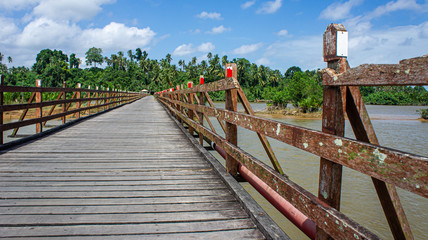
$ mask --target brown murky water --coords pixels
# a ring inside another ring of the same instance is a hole
[[[424,156],[428,156],[428,122],[418,121],[419,115],[416,110],[423,107],[403,106],[367,106],[376,133],[381,145]],[[370,177],[348,168],[344,168],[343,177],[341,211],[354,220],[384,239],[393,239]],[[283,169],[292,180],[317,196],[319,171],[319,157],[303,151],[273,139],[269,139],[275,153]],[[398,192],[412,229],[415,239],[428,239],[428,200],[415,194],[402,190],[398,188]],[[287,233],[293,239],[309,239],[284,217],[248,184],[244,183],[243,185],[268,213]],[[238,127],[238,145],[256,157],[267,163],[270,163],[255,133]],[[317,130],[321,130],[321,119],[295,119],[282,117],[278,115],[262,115],[268,118],[287,123]],[[346,137],[354,138],[351,127],[347,121],[345,130]],[[256,111],[264,109],[266,105],[262,103],[253,103],[253,107]],[[224,103],[216,103],[218,107],[224,108]]]

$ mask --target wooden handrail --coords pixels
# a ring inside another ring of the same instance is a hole
[[[61,118],[63,125],[66,121],[66,115],[75,114],[79,117],[81,112],[88,112],[89,116],[92,110],[96,109],[98,113],[103,107],[107,108],[125,104],[139,99],[147,95],[142,93],[132,92],[113,91],[105,90],[77,88],[69,88],[65,87],[61,88],[42,87],[40,81],[40,87],[3,86],[3,83],[0,87],[0,96],[3,101],[5,91],[6,92],[29,92],[33,93],[28,103],[4,105],[2,101],[0,107],[0,114],[3,121],[3,114],[6,112],[22,110],[21,115],[17,122],[13,122],[4,124],[1,120],[0,128],[1,140],[0,144],[3,144],[3,132],[7,130],[14,129],[12,136],[16,135],[20,127],[36,124],[38,127],[38,131],[42,131],[43,126],[50,120]],[[42,94],[52,92],[59,94],[56,100],[48,101],[43,101]],[[29,109],[38,109],[38,117],[30,119],[25,119]],[[56,106],[63,105],[60,113],[53,114]],[[42,109],[45,107],[51,107],[46,115],[42,115]],[[77,109],[73,109],[69,110],[73,103],[76,103]],[[72,97],[67,99],[66,93],[73,93]],[[96,104],[89,104],[94,100]],[[36,98],[38,96],[38,101],[33,102]]]
[[[231,77],[207,84],[176,91],[164,91],[157,94],[157,98],[182,122],[186,124],[204,138],[208,139],[224,150],[226,154],[230,156],[248,169],[303,213],[317,225],[317,237],[323,238],[330,236],[340,239],[353,238],[363,238],[376,239],[377,236],[339,212],[338,206],[330,206],[322,198],[315,196],[289,180],[284,176],[252,156],[231,142],[217,134],[211,123],[209,129],[204,127],[201,121],[192,117],[187,112],[200,116],[217,118],[224,129],[224,123],[231,125],[242,127],[266,137],[270,137],[290,145],[319,156],[325,160],[341,167],[345,166],[372,177],[383,208],[388,209],[385,213],[394,236],[400,238],[412,239],[412,235],[400,203],[395,191],[395,185],[428,199],[428,158],[379,145],[357,86],[353,87],[353,81],[347,89],[339,86],[346,85],[343,81],[332,84],[326,80],[325,91],[330,91],[336,99],[332,104],[339,106],[335,114],[343,114],[345,110],[355,133],[357,140],[348,138],[334,132],[318,131],[255,116],[253,112],[244,108],[247,113],[240,113],[235,110],[231,110],[216,108],[208,98],[209,106],[199,100],[198,104],[190,103],[187,94],[203,94],[209,98],[208,92],[237,90],[239,94],[244,94],[236,78]],[[347,70],[347,60],[337,59],[338,63],[337,67],[343,71]],[[394,81],[386,81],[380,82],[384,85],[397,85]],[[419,80],[418,85],[428,85],[426,76],[423,81]],[[333,73],[337,75],[333,70],[327,69],[323,72]],[[372,81],[374,85],[380,85],[371,80],[361,85]],[[345,72],[337,76],[345,76]],[[235,86],[225,88],[220,86]],[[411,85],[415,81],[406,83]],[[346,225],[349,229],[343,230]],[[400,63],[409,61],[404,60]]]

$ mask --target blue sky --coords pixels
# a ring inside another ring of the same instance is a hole
[[[102,48],[105,56],[121,51],[134,50],[138,47],[148,52],[150,58],[160,59],[170,52],[175,64],[181,59],[188,61],[193,57],[197,57],[198,61],[203,60],[209,51],[220,56],[227,55],[230,59],[243,57],[260,64],[284,71],[288,68],[295,65],[305,69],[325,68],[325,64],[322,60],[322,34],[331,22],[344,24],[349,33],[349,61],[352,67],[365,63],[397,63],[400,59],[420,56],[428,54],[428,1],[404,0],[382,1],[355,0],[343,1],[265,0],[233,1],[183,0],[179,1],[165,0],[0,0],[0,51],[3,55],[12,57],[14,61],[7,66],[30,66],[34,63],[37,53],[46,48],[63,50],[67,54],[75,53],[84,61],[84,54],[92,46]]]

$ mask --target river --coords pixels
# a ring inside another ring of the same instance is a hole
[[[381,145],[424,156],[428,156],[428,122],[419,120],[419,114],[415,111],[424,107],[415,106],[367,106],[376,133]],[[345,167],[343,173],[341,211],[349,217],[384,239],[393,239],[370,177]],[[273,139],[268,139],[282,167],[290,179],[317,196],[319,172],[319,157],[303,151]],[[415,239],[428,239],[428,200],[417,195],[398,188],[398,192],[412,229]],[[286,232],[293,239],[309,239],[271,205],[247,183],[242,183],[244,187],[268,213]],[[266,154],[255,133],[242,128],[238,128],[238,145],[243,149],[259,159],[270,165]],[[321,130],[321,119],[313,119],[291,118],[279,115],[265,115],[261,116],[287,123],[317,130]],[[350,125],[346,121],[345,136],[351,138],[355,138]],[[265,103],[252,103],[252,107],[256,111],[266,108]],[[224,108],[224,103],[216,103],[216,107]],[[213,123],[218,123],[214,118]],[[221,158],[217,153],[216,158]],[[219,125],[215,124],[218,129]]]

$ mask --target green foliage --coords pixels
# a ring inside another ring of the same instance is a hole
[[[422,118],[427,119],[428,119],[428,109],[425,109],[420,111],[421,115]]]
[[[92,65],[93,63],[95,68],[96,67],[96,63],[101,64],[104,62],[104,59],[102,55],[102,50],[101,48],[91,47],[86,53],[86,64],[88,65]]]
[[[424,87],[420,86],[413,87],[407,86],[386,86],[382,87],[368,87],[360,88],[363,98],[366,104],[389,105],[428,105],[428,91]]]
[[[274,70],[262,65],[257,65],[244,58],[229,60],[227,56],[221,57],[217,54],[208,53],[206,59],[199,62],[195,56],[189,62],[178,60],[178,66],[172,64],[172,55],[168,54],[162,59],[158,60],[149,58],[148,53],[138,48],[134,51],[130,50],[125,52],[120,51],[108,57],[103,57],[101,48],[92,47],[86,53],[86,63],[95,67],[80,69],[81,60],[74,54],[68,56],[59,50],[44,49],[36,56],[36,62],[31,69],[21,67],[8,69],[0,60],[0,72],[6,76],[5,80],[7,85],[26,86],[34,86],[35,79],[43,79],[43,86],[50,87],[61,87],[65,80],[67,87],[76,87],[78,82],[82,84],[82,88],[94,87],[137,91],[147,89],[155,92],[181,85],[187,86],[187,81],[193,81],[195,85],[199,83],[199,76],[204,74],[205,84],[225,78],[225,65],[230,62],[237,63],[238,79],[249,101],[268,100],[270,104],[283,107],[290,103],[299,108],[304,112],[318,111],[322,105],[322,98],[323,94],[321,76],[317,71],[302,71],[298,66],[292,66],[283,74],[278,70]],[[361,93],[366,102],[372,104],[408,104],[428,105],[428,93],[424,87],[360,87]],[[5,93],[5,101],[17,102],[28,99],[29,96],[11,93]],[[215,101],[225,101],[224,91],[210,93],[211,98]],[[96,68],[97,64],[107,63],[105,68]],[[45,98],[55,98],[55,95],[46,95]]]

